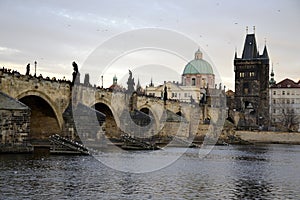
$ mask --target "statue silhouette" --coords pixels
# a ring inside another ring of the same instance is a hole
[[[78,70],[78,65],[74,62],[72,63],[73,69],[73,73],[72,74],[73,78],[72,81],[72,85],[74,85],[76,83],[80,83],[80,74]]]
[[[30,71],[30,63],[28,63],[26,67],[26,75],[29,75]]]
[[[129,77],[127,82],[128,88],[127,92],[130,93],[134,92],[135,91],[134,88],[135,85],[134,78],[132,78],[132,73],[129,69]]]

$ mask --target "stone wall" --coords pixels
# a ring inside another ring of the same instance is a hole
[[[240,137],[243,140],[256,143],[277,143],[296,144],[300,144],[300,133],[298,132],[276,132],[258,131],[237,131],[236,130],[235,135]]]
[[[187,122],[166,122],[161,130],[160,130],[158,134],[161,136],[170,136],[187,137],[185,138],[189,137],[189,123]]]
[[[28,140],[30,129],[30,111],[29,109],[27,110],[0,110],[0,139],[1,144],[6,145],[15,145],[26,144]]]

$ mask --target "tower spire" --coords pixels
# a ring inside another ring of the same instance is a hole
[[[254,34],[247,34],[246,37],[244,45],[244,48],[242,56],[243,59],[248,59],[257,58],[258,53],[257,48],[257,46],[255,36]]]
[[[136,88],[136,90],[139,94],[142,90],[142,87],[141,87],[139,78],[138,77],[138,82]]]
[[[237,59],[237,48],[235,46],[235,54],[234,58]]]
[[[274,74],[275,76],[273,68],[273,62],[272,64],[272,70],[271,71],[269,84],[272,85],[276,84],[276,82],[274,78]]]
[[[152,78],[151,76],[151,81],[149,86],[152,87],[154,86],[152,79]]]
[[[265,44],[262,56],[264,58],[269,59],[268,53],[266,45]]]
[[[139,86],[140,88],[140,82],[138,77],[137,89]]]

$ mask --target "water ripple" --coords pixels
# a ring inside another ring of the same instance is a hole
[[[203,159],[198,158],[198,149],[190,149],[178,160],[172,165],[155,172],[139,174],[134,174],[116,171],[105,166],[92,157],[88,156],[60,156],[36,157],[29,155],[0,155],[0,199],[127,199],[300,199],[300,146],[274,145],[266,145],[264,146],[237,146],[215,147],[213,151]],[[157,156],[152,162],[158,162],[168,156],[173,156],[181,151],[175,148],[174,150]],[[130,162],[130,155],[127,160],[124,164]],[[109,156],[111,153],[101,156]],[[134,152],[132,156],[138,153]]]

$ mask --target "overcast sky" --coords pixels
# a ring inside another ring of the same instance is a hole
[[[205,54],[204,59],[209,60],[218,72],[227,88],[234,89],[234,81],[233,60],[235,48],[240,57],[246,33],[246,26],[249,26],[249,33],[253,32],[253,26],[257,27],[255,33],[258,46],[261,54],[266,40],[270,58],[275,70],[275,79],[279,81],[287,77],[296,81],[300,80],[300,63],[299,59],[300,47],[300,0],[269,0],[261,1],[257,0],[247,1],[236,0],[216,1],[211,0],[203,1],[199,0],[189,1],[163,1],[159,0],[143,1],[139,0],[121,1],[66,1],[58,0],[46,1],[0,0],[0,64],[5,67],[12,68],[24,74],[27,63],[31,63],[32,69],[35,59],[38,63],[37,75],[64,77],[71,79],[73,61],[77,61],[79,68],[83,66],[89,56],[104,42],[121,33],[143,28],[160,28],[175,31],[193,40]],[[152,68],[148,61],[144,64],[140,64],[142,58],[149,52],[144,51],[124,56],[117,61],[119,65],[127,66],[125,62],[130,56],[132,65],[135,59],[143,69]],[[145,75],[141,69],[137,75],[143,84],[150,82],[150,76],[157,83],[162,82],[164,78],[173,80],[175,76],[160,76],[153,70]],[[164,59],[172,59],[167,65],[173,66],[179,76],[176,80],[180,81],[180,75],[184,68],[185,60],[175,59],[166,55]],[[113,73],[120,77],[120,81],[123,75],[116,70],[103,75],[105,87],[111,85]],[[196,47],[191,50],[189,60],[193,60]],[[153,64],[153,69],[159,69],[157,60]]]

